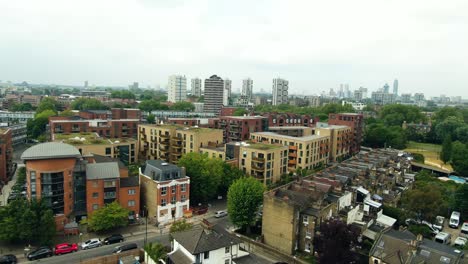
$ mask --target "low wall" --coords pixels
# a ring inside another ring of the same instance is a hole
[[[132,255],[136,257],[138,256],[140,258],[140,262],[144,260],[144,251],[140,249],[135,249],[127,251],[117,254],[109,255],[81,261],[80,263],[85,264],[114,264],[118,263],[119,258]]]

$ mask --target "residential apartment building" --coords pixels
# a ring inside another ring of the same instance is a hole
[[[0,111],[0,123],[7,123],[8,125],[13,124],[21,123],[22,124],[26,124],[28,120],[33,119],[34,119],[35,113],[34,111],[28,112],[18,112]]]
[[[13,166],[12,157],[13,159],[12,129],[8,128],[0,128],[0,186],[7,184],[11,177],[13,173]]]
[[[287,104],[288,102],[288,94],[289,82],[286,80],[280,78],[277,78],[273,79],[272,93],[273,97],[272,102],[273,105]]]
[[[264,113],[263,116],[267,118],[270,127],[296,126],[314,127],[315,125],[319,120],[319,118],[317,117],[312,116],[308,115],[302,115],[291,113]]]
[[[231,80],[226,78],[224,81],[223,98],[223,106],[227,106],[231,103],[229,103],[231,96],[232,86],[232,82]]]
[[[191,91],[192,95],[199,97],[202,96],[202,80],[199,78],[195,78],[191,79]]]
[[[267,144],[250,142],[246,143],[235,143],[239,145],[239,167],[245,174],[250,175],[265,185],[268,185],[279,181],[281,175],[288,173],[288,148],[289,147],[277,144]]]
[[[220,110],[223,105],[224,83],[223,79],[216,75],[212,75],[209,79],[205,79],[204,86],[204,112],[219,114]]]
[[[171,75],[170,77],[169,75],[168,85],[167,90],[168,88],[168,101],[174,103],[184,101],[187,99],[186,92],[187,94],[187,81],[185,76],[179,75]]]
[[[109,139],[101,137],[95,133],[74,133],[70,134],[53,134],[51,140],[72,145],[78,149],[81,155],[88,156],[95,154],[105,156],[119,160],[126,165],[136,163],[138,159],[138,141],[131,138],[117,138]]]
[[[222,142],[223,130],[194,127],[188,127],[177,125],[140,125],[138,131],[138,148],[140,152],[140,156],[146,159],[154,159],[163,160],[167,162],[176,163],[184,153],[199,152],[200,147],[207,146],[211,143],[218,144]]]
[[[251,102],[253,98],[253,80],[249,78],[245,79],[244,78],[241,92],[241,95],[246,97],[249,102]]]
[[[248,140],[250,137],[250,133],[255,132],[268,131],[268,124],[267,119],[261,116],[222,116],[216,119],[211,119],[209,125],[210,127],[223,130],[223,142],[242,141]]]
[[[251,140],[256,142],[270,144],[280,144],[288,147],[288,171],[296,171],[296,169],[312,169],[325,164],[328,164],[329,158],[330,140],[330,136],[326,135],[313,135],[301,137],[295,137],[282,135],[271,132],[255,132],[251,134]]]
[[[350,127],[353,131],[353,136],[351,139],[351,154],[359,153],[361,145],[363,140],[364,124],[364,119],[362,114],[350,113],[341,113],[337,114],[331,113],[329,114],[328,125],[342,125]]]
[[[319,135],[325,135],[330,136],[330,140],[329,157],[332,162],[340,161],[347,158],[351,155],[351,151],[353,136],[353,131],[350,126],[329,125],[326,123],[321,123],[319,122],[314,130],[314,134]]]
[[[289,136],[296,137],[310,136],[314,134],[314,128],[310,127],[302,126],[270,126],[268,130],[271,132],[277,133],[277,134]]]
[[[149,218],[154,219],[158,223],[166,223],[170,221],[179,219],[183,217],[185,211],[189,209],[190,179],[185,173],[185,169],[161,160],[147,160],[144,167],[140,168],[140,176],[142,204],[146,208]]]
[[[83,133],[97,133],[100,137],[111,138],[136,138],[137,134],[137,129],[140,119],[84,119],[73,117],[57,117],[49,117],[49,125],[51,134],[60,134]]]
[[[132,219],[140,212],[140,194],[139,177],[128,177],[128,175],[121,175],[118,162],[112,161],[105,162],[88,163],[86,166],[86,190],[87,216],[91,215],[95,211],[115,201],[119,203],[122,207],[126,208],[130,211],[129,218]]]
[[[0,129],[9,129],[11,130],[12,144],[14,146],[25,144],[27,140],[27,125],[23,123],[19,123],[17,124],[12,124],[4,127],[0,125]]]

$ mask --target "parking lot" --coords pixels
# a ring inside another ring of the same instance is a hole
[[[466,237],[466,235],[461,234],[461,229],[462,223],[460,223],[459,227],[456,229],[452,228],[448,226],[448,219],[446,219],[444,225],[444,227],[442,231],[443,232],[447,233],[451,235],[451,244],[452,246],[454,242],[457,237],[462,236]]]

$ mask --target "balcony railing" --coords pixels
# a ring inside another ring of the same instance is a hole
[[[265,158],[257,157],[252,157],[252,160],[256,162],[261,163],[265,162]]]
[[[259,166],[252,164],[252,170],[258,171],[262,172],[265,171],[265,167],[261,166]]]

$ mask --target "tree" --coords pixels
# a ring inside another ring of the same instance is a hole
[[[466,125],[460,127],[456,129],[455,134],[456,132],[456,138],[460,141],[466,143],[468,143],[468,125],[464,124]]]
[[[447,135],[444,140],[442,145],[442,149],[440,154],[440,158],[444,163],[445,164],[451,160],[452,152],[452,140],[450,135]]]
[[[154,124],[155,122],[155,115],[153,114],[149,114],[146,119],[149,124]]]
[[[29,111],[33,110],[33,108],[31,104],[29,103],[23,103],[21,104],[13,104],[11,108],[9,110],[14,112],[19,111]]]
[[[111,97],[113,98],[130,99],[135,99],[135,94],[130,91],[126,90],[116,90],[111,92]]]
[[[246,230],[247,233],[250,233],[250,227],[254,222],[258,210],[263,200],[263,193],[265,189],[262,183],[251,177],[245,177],[237,180],[230,186],[227,197],[228,212],[231,222],[235,225],[241,227]]]
[[[193,227],[193,224],[188,222],[184,219],[183,220],[177,221],[172,224],[170,228],[170,232],[171,234],[174,233],[189,230]]]
[[[463,119],[463,114],[457,108],[451,107],[445,106],[447,107],[444,107],[435,112],[434,118],[433,118],[436,123],[440,123],[447,119],[449,117],[453,117],[461,119]]]
[[[164,105],[160,104],[160,102],[153,99],[149,100],[145,100],[141,102],[138,106],[139,109],[146,112],[151,112],[157,110],[167,110],[170,108],[166,105]]]
[[[191,187],[190,196],[190,204],[196,205],[199,203],[205,203],[210,199],[216,197],[223,173],[223,161],[220,159],[210,159],[207,154],[204,154],[192,152],[193,153],[188,153],[182,156],[178,163],[178,165],[186,168],[186,172],[190,177],[190,183]]]
[[[390,147],[401,149],[405,148],[407,140],[406,135],[402,128],[398,126],[389,127],[382,123],[377,122],[367,126],[365,132],[363,145],[370,147],[387,147],[392,146]]]
[[[23,199],[19,199],[13,201],[7,205],[0,208],[0,240],[10,242],[25,242],[29,243],[34,242],[43,245],[49,245],[56,231],[55,228],[55,222],[52,211],[43,201],[34,199],[30,201]]]
[[[68,109],[59,113],[59,116],[70,117],[70,116],[74,116],[74,112],[71,110]]]
[[[159,243],[150,243],[146,245],[145,245],[144,249],[151,259],[156,263],[161,263],[158,261],[162,260],[165,260],[167,256],[167,252],[165,247],[163,244]],[[146,259],[145,258],[145,263],[149,262]]]
[[[128,223],[129,210],[120,206],[115,200],[113,203],[108,204],[104,207],[97,210],[92,213],[87,222],[90,229],[97,232],[101,231],[110,230],[119,227],[125,227]]]
[[[51,116],[55,116],[56,114],[57,113],[52,110],[44,110],[43,112],[36,114],[34,119],[31,119],[27,121],[27,133],[30,138],[32,138],[36,139],[44,133],[46,129],[46,125],[48,124],[49,118]]]
[[[223,172],[218,190],[218,194],[222,195],[226,195],[230,186],[231,186],[234,181],[244,176],[245,174],[239,168],[235,167],[232,166],[226,163],[223,163]]]
[[[468,175],[468,149],[467,145],[459,141],[455,141],[452,145],[452,160],[451,164],[453,168],[458,174],[463,175]]]
[[[42,99],[36,110],[37,115],[38,114],[43,112],[47,110],[51,110],[52,111],[56,114],[58,109],[60,106],[58,102],[53,98],[49,97],[46,97]]]
[[[450,135],[452,139],[456,139],[456,130],[464,126],[465,126],[465,124],[462,118],[453,116],[450,116],[446,118],[446,119],[439,123],[435,126],[435,130],[437,137],[441,140],[445,139],[448,135]]]
[[[425,121],[425,117],[422,113],[419,107],[415,106],[408,105],[394,104],[389,105],[385,105],[380,112],[380,116],[386,126],[401,126],[405,120],[408,123],[417,123]]]
[[[182,111],[192,111],[196,108],[195,107],[191,102],[180,101],[173,104],[170,108],[171,110]]]
[[[249,112],[246,109],[242,108],[238,108],[234,111],[233,115],[236,116],[243,116]]]
[[[454,198],[454,209],[455,209],[461,213],[461,215],[468,215],[468,186],[467,184],[463,184],[458,187],[458,188],[455,193]]]
[[[359,230],[356,226],[349,225],[339,220],[328,220],[320,225],[319,229],[319,233],[314,236],[314,244],[315,250],[318,254],[319,263],[332,263],[341,264],[356,263],[358,259],[358,254],[353,250],[358,244]]]
[[[79,98],[72,102],[71,107],[74,110],[105,110],[110,109],[100,101],[94,98]]]
[[[416,217],[423,220],[432,221],[447,205],[447,201],[444,200],[442,194],[441,189],[438,185],[429,183],[423,186],[410,190],[406,191],[403,195],[401,204],[403,208],[410,212],[414,212]]]

